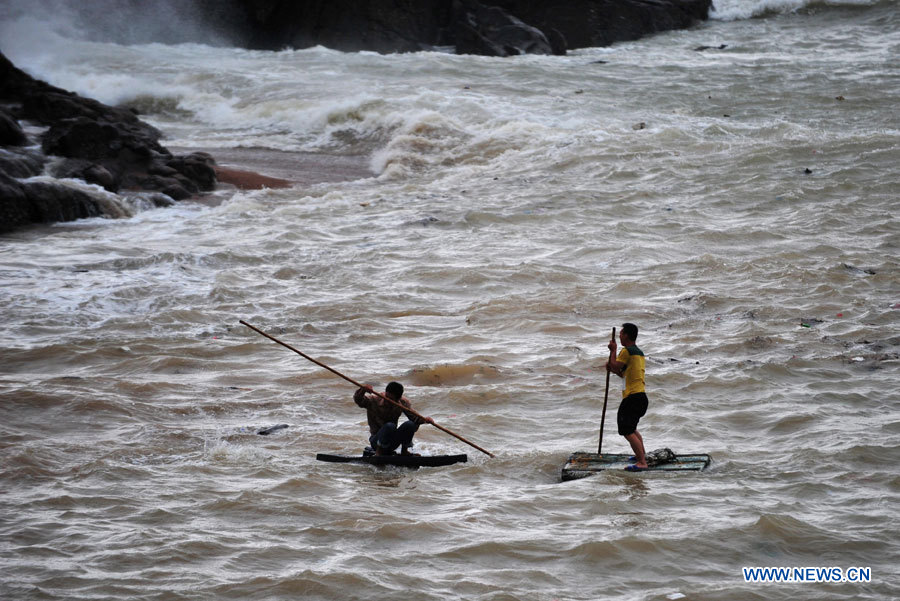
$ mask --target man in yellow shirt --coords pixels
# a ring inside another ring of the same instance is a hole
[[[616,358],[607,362],[607,370],[624,379],[623,399],[617,413],[618,432],[629,442],[634,453],[635,463],[626,467],[627,471],[640,471],[648,468],[642,435],[637,431],[638,420],[645,415],[648,405],[648,398],[645,392],[644,382],[645,360],[643,352],[637,347],[635,342],[638,335],[638,329],[636,325],[626,322],[621,328],[619,337],[622,347]],[[608,346],[614,356],[617,349],[616,340],[611,340]]]

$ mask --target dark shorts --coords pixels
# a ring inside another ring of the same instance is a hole
[[[369,440],[370,444],[373,449],[380,447],[384,450],[393,451],[401,446],[405,449],[413,445],[412,439],[419,427],[413,421],[406,421],[398,427],[396,423],[390,422],[386,423],[375,435],[370,436]]]
[[[646,394],[642,392],[640,393],[634,393],[624,398],[619,407],[617,415],[618,433],[623,436],[629,435],[636,431],[639,419],[645,415],[648,407],[648,398]]]

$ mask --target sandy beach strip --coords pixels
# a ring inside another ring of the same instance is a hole
[[[216,160],[217,178],[220,184],[231,185],[241,190],[248,190],[268,188],[274,189],[331,182],[352,181],[376,176],[369,167],[369,157],[360,155],[343,155],[301,152],[291,152],[262,148],[191,148],[180,147],[168,149],[175,154],[187,154],[193,152],[206,152]]]

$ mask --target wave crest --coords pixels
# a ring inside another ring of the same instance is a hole
[[[849,7],[872,6],[878,4],[881,0],[728,0],[716,0],[709,15],[711,20],[731,21],[748,19],[778,14],[784,14],[818,6],[838,7],[845,6]]]

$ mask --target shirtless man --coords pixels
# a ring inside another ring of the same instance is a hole
[[[357,405],[367,410],[367,419],[370,431],[369,443],[376,455],[385,455],[394,454],[395,450],[401,446],[401,455],[413,455],[408,449],[413,446],[412,438],[422,423],[435,423],[431,417],[420,418],[375,394],[373,388],[368,385],[358,389],[354,395],[354,400]],[[383,395],[407,408],[412,409],[409,401],[403,398],[403,385],[397,382],[389,382]],[[398,426],[398,423],[401,413],[405,414],[409,420]]]

